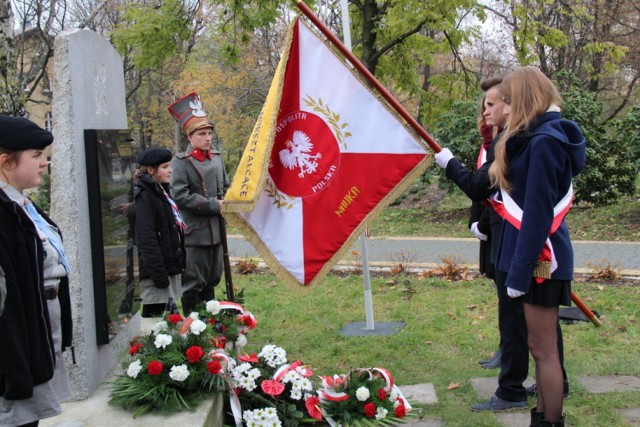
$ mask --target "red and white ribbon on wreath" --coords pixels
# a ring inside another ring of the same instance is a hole
[[[522,221],[523,211],[507,193],[501,190],[492,195],[489,200],[496,213],[506,220],[517,229],[520,230]],[[571,184],[566,194],[554,207],[554,217],[549,234],[549,236],[556,232],[571,207],[573,198],[573,188]],[[558,263],[549,237],[547,237],[545,244],[539,257],[539,261],[551,262],[551,274],[557,269]],[[544,282],[545,278],[535,277],[537,284]],[[502,200],[497,199],[499,193],[501,196]]]
[[[348,377],[345,375],[334,375],[333,377],[327,376],[321,376],[322,382],[322,389],[318,393],[321,399],[332,401],[343,401],[348,399],[349,395],[343,392],[339,392],[335,390],[335,386],[339,386],[346,383],[348,381]]]
[[[242,411],[240,402],[238,396],[234,391],[229,394],[229,401],[236,427],[242,427]],[[220,349],[216,349],[209,353],[209,359],[217,359],[227,362],[227,370],[228,368],[228,364],[232,359],[224,350]]]
[[[244,322],[248,329],[254,329],[257,325],[257,321],[253,314],[249,311],[245,310],[243,306],[237,303],[228,301],[219,301],[220,309],[231,309],[239,311],[241,313],[240,317],[248,317],[250,322]]]
[[[272,378],[277,381],[281,381],[286,374],[291,371],[296,371],[301,375],[307,378],[313,376],[313,372],[308,368],[303,365],[300,361],[295,361],[294,363],[282,365],[274,374]],[[298,366],[303,368],[301,370],[297,370]]]

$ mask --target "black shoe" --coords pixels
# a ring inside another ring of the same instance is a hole
[[[500,368],[501,364],[502,347],[499,347],[492,357],[488,359],[480,360],[479,363],[483,368],[488,369],[493,369]]]
[[[526,389],[527,395],[530,396],[536,396],[537,394],[537,385],[535,382],[534,384]],[[567,399],[569,395],[569,384],[566,380],[564,383],[563,396],[564,399]]]
[[[503,411],[517,409],[525,409],[528,407],[528,403],[526,400],[517,402],[507,401],[500,398],[494,395],[489,401],[472,405],[471,408],[474,411]]]

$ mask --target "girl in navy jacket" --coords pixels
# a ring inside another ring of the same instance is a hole
[[[489,170],[490,181],[499,191],[492,198],[492,204],[505,220],[496,262],[496,278],[505,285],[510,298],[522,298],[527,326],[529,348],[535,362],[538,395],[537,407],[532,410],[532,419],[537,418],[540,426],[563,426],[563,380],[557,346],[558,305],[569,305],[573,272],[573,250],[564,218],[571,204],[572,192],[572,179],[584,168],[586,141],[577,123],[561,119],[560,107],[562,100],[556,88],[542,72],[534,67],[522,67],[506,75],[502,84],[502,92],[506,105],[507,127],[495,146],[495,159]]]

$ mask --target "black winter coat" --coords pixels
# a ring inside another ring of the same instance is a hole
[[[4,191],[0,190],[0,267],[4,271],[7,290],[4,310],[0,316],[0,341],[3,347],[0,351],[0,393],[6,400],[18,400],[32,397],[34,386],[47,382],[53,377],[55,362],[55,352],[51,332],[48,308],[44,292],[43,266],[44,254],[42,242],[34,225],[22,208],[8,197]],[[70,304],[68,282],[66,278],[61,281],[58,297],[61,305],[62,335],[62,343],[63,349],[70,346],[72,337]],[[42,217],[55,226],[45,213],[40,211]]]
[[[184,245],[184,234],[182,230],[177,224],[171,206],[163,193],[163,188],[153,180],[151,176],[145,173],[136,181],[134,189],[135,213],[136,217],[135,228],[135,236],[139,258],[139,274],[141,279],[151,278],[157,288],[165,288],[169,286],[169,276],[179,274],[184,271],[186,260]],[[168,183],[164,188],[169,195]]]

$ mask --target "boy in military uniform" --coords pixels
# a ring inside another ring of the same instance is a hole
[[[219,148],[212,146],[213,125],[208,119],[197,94],[193,92],[181,98],[167,108],[176,120],[189,140],[189,145],[186,151],[175,156],[172,161],[171,186],[174,200],[179,208],[187,228],[185,232],[186,268],[182,276],[183,293],[181,298],[183,313],[188,316],[200,303],[214,298],[214,288],[219,282],[223,273],[223,248],[221,236],[221,223],[222,197],[230,185],[222,160]]]

